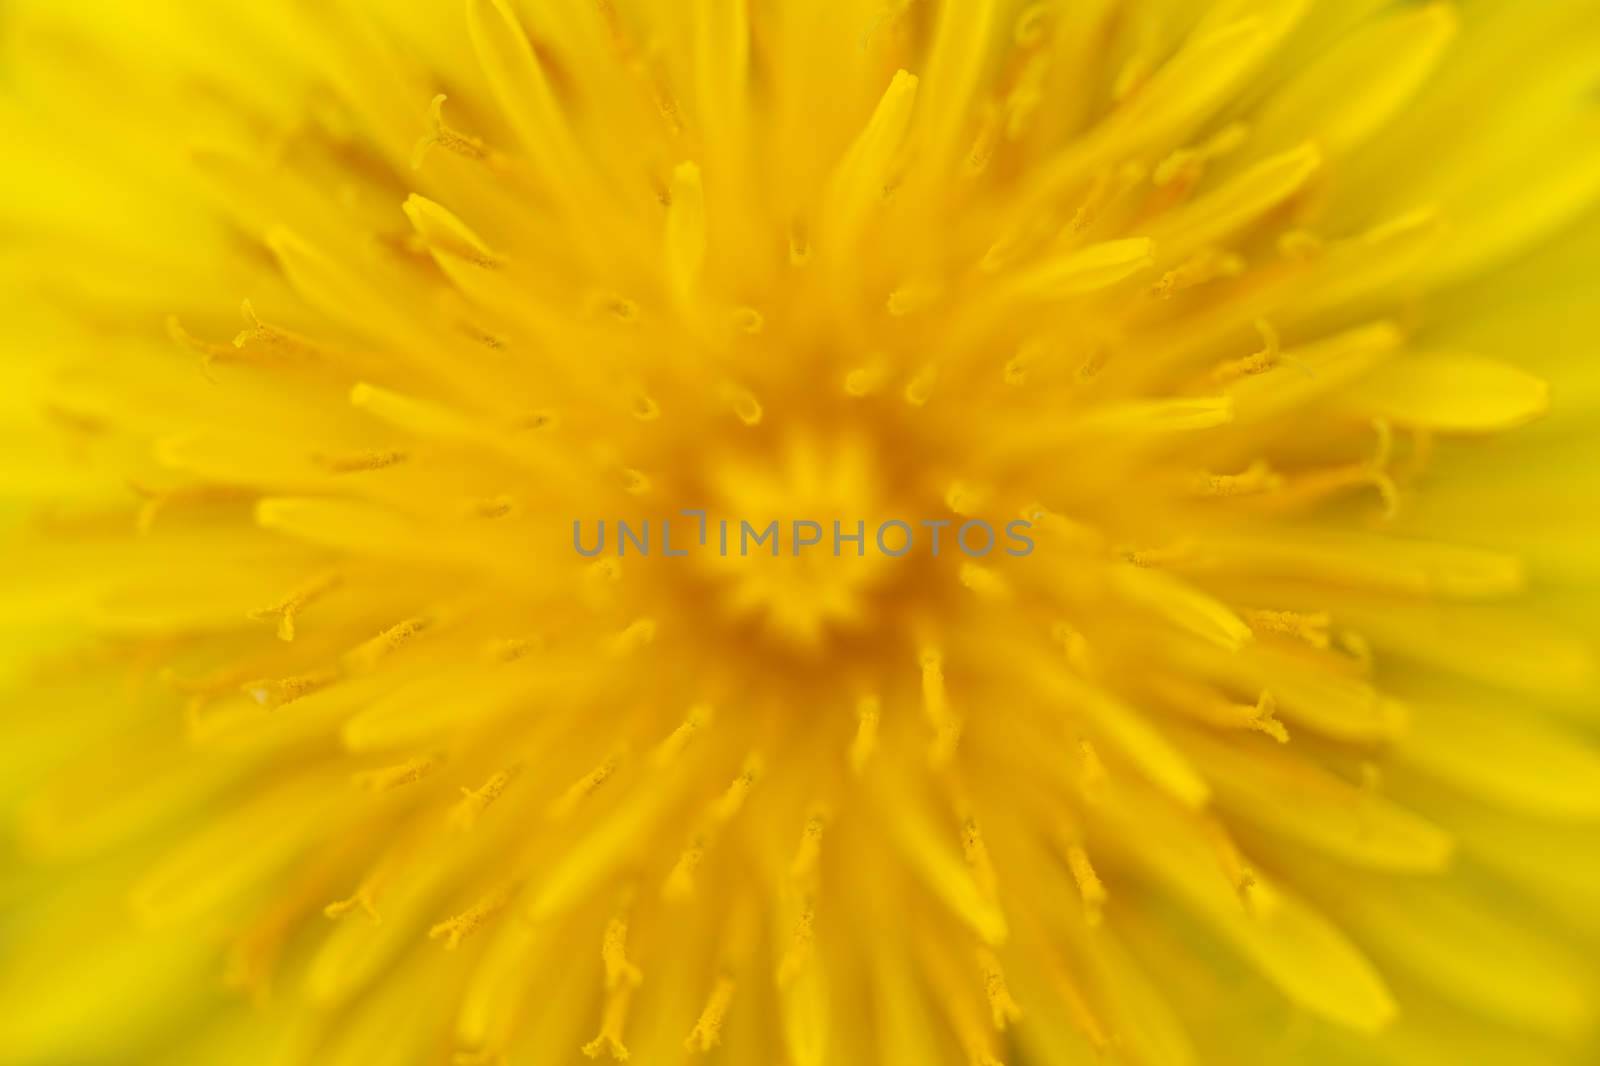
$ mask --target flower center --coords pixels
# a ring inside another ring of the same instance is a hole
[[[762,423],[709,432],[661,459],[667,485],[648,504],[653,540],[648,567],[663,584],[663,593],[708,624],[720,627],[740,654],[807,660],[878,648],[936,609],[937,567],[953,563],[956,531],[930,471],[927,448],[908,425],[868,401],[852,400],[840,387],[838,407],[805,411],[799,395],[787,404],[769,402]],[[931,522],[939,524],[939,554],[933,555]]]

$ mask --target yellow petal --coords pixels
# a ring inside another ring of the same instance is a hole
[[[563,167],[571,164],[577,154],[572,136],[543,69],[515,13],[505,0],[467,0],[468,25],[473,45],[500,106],[530,154],[548,176],[570,178],[572,173],[562,174]]]
[[[1266,740],[1248,746],[1194,733],[1186,736],[1185,748],[1213,784],[1220,802],[1236,817],[1324,851],[1351,863],[1378,868],[1413,871],[1442,870],[1452,854],[1453,840],[1445,831],[1380,796],[1342,781],[1309,762],[1270,748]]]
[[[1281,90],[1273,94],[1254,124],[1258,141],[1269,146],[1297,137],[1313,137],[1331,155],[1341,155],[1356,147],[1385,124],[1415,93],[1429,77],[1457,31],[1459,19],[1453,4],[1436,2],[1417,9],[1403,9],[1376,20],[1345,38]]]
[[[1397,424],[1445,432],[1491,432],[1514,428],[1544,414],[1549,406],[1549,388],[1543,380],[1509,365],[1477,356],[1436,353],[1416,353],[1394,360],[1354,385],[1340,400],[1341,406],[1363,415],[1387,419]]]
[[[1510,809],[1544,817],[1600,819],[1600,750],[1526,711],[1419,700],[1410,702],[1411,722],[1408,732],[1395,747],[1395,757],[1437,778]]]
[[[1179,748],[1165,737],[1146,714],[1126,704],[1098,686],[1078,681],[1066,672],[1066,665],[1034,657],[1024,657],[1013,652],[1017,667],[1028,672],[1017,680],[1058,702],[1061,712],[1081,716],[1088,731],[1130,760],[1149,780],[1188,807],[1201,807],[1208,801],[1212,789]]]
[[[1150,264],[1153,242],[1147,238],[1129,238],[1103,242],[1048,259],[1021,274],[1014,283],[1019,291],[1037,297],[1051,299],[1089,292],[1107,287],[1127,278]]]
[[[1306,143],[1262,162],[1186,207],[1167,216],[1150,232],[1164,259],[1178,260],[1192,252],[1229,236],[1261,218],[1299,190],[1322,167],[1323,153],[1318,144]]]
[[[1580,1032],[1594,1014],[1594,999],[1580,960],[1507,919],[1505,910],[1491,903],[1466,898],[1464,888],[1453,891],[1432,884],[1404,883],[1353,886],[1339,906],[1356,932],[1373,945],[1389,966],[1412,973],[1434,991],[1473,1011],[1489,1014],[1513,1025],[1560,1034]]]
[[[1227,387],[1227,394],[1234,400],[1238,421],[1250,422],[1280,415],[1361,378],[1390,357],[1401,347],[1404,338],[1398,327],[1388,322],[1379,322],[1333,336],[1285,353],[1278,364],[1267,373],[1243,377]]]
[[[1260,885],[1271,900],[1248,912],[1229,883],[1216,870],[1214,855],[1197,832],[1130,791],[1115,785],[1107,790],[1104,812],[1110,823],[1108,841],[1154,876],[1176,898],[1187,904],[1295,1003],[1324,1018],[1365,1033],[1379,1032],[1394,1019],[1397,1007],[1379,972],[1330,920],[1279,885]]]

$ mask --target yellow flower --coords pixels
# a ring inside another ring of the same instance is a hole
[[[590,1058],[771,1064],[1507,1064],[1593,1062],[1600,939],[1600,702],[1596,696],[1600,267],[1600,21],[1593,1],[1387,3],[1380,0],[229,0],[31,0],[0,5],[5,194],[0,204],[0,545],[4,548],[0,1059],[7,1063],[564,1064]]]

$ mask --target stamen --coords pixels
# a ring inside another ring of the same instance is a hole
[[[1341,630],[1337,637],[1339,647],[1354,660],[1363,676],[1370,676],[1374,663],[1374,654],[1369,641],[1362,635],[1353,631]]]
[[[641,309],[637,302],[617,293],[609,291],[597,290],[588,294],[584,306],[587,317],[609,319],[618,323],[631,325],[640,321]]]
[[[1087,640],[1077,628],[1066,622],[1055,622],[1051,628],[1051,637],[1064,651],[1067,661],[1072,670],[1081,677],[1091,676],[1093,669]]]
[[[614,657],[621,658],[635,653],[654,642],[657,626],[653,619],[643,618],[633,622],[623,630],[610,638],[608,651]]]
[[[502,518],[509,516],[515,508],[515,502],[511,497],[503,495],[490,498],[478,499],[470,502],[468,506],[470,516],[490,520]]]
[[[224,963],[223,982],[228,988],[248,992],[257,1008],[264,1008],[269,1000],[273,973],[289,935],[298,924],[307,889],[298,889],[268,906],[260,915],[251,918],[248,925],[230,942]]]
[[[189,695],[192,700],[208,703],[237,688],[247,675],[241,667],[227,667],[196,678],[184,678],[171,668],[162,669],[157,679],[179,693]]]
[[[951,483],[947,489],[944,498],[945,505],[955,514],[965,517],[971,517],[975,515],[989,496],[989,492],[985,489],[960,480]]]
[[[169,315],[166,321],[168,336],[176,343],[201,355],[201,369],[209,377],[213,364],[220,361],[230,361],[239,359],[237,348],[199,340],[185,329],[176,315]]]
[[[515,419],[512,423],[512,428],[519,431],[546,432],[560,428],[561,422],[559,413],[548,409],[543,409],[530,412]]]
[[[1097,346],[1087,355],[1077,370],[1077,377],[1080,382],[1087,382],[1097,376],[1109,359],[1109,353],[1106,348]]]
[[[681,135],[683,131],[680,110],[677,101],[668,88],[663,77],[653,73],[651,77],[651,87],[657,111],[667,128],[669,135],[675,138]]]
[[[629,1057],[629,1052],[622,1040],[622,1033],[625,1026],[632,986],[625,983],[608,992],[603,1010],[600,1032],[594,1039],[582,1047],[583,1053],[590,1058],[598,1058],[602,1051],[608,1051],[615,1061],[626,1061]]]
[[[884,201],[895,163],[911,127],[918,90],[918,78],[900,69],[894,75],[865,127],[839,162],[829,183],[822,219],[824,249],[831,259],[844,260],[852,253],[863,228],[874,211]]]
[[[669,901],[683,901],[692,896],[694,889],[694,877],[703,859],[709,842],[705,834],[696,832],[674,865],[663,885],[662,896]]]
[[[1275,717],[1277,708],[1276,699],[1265,689],[1259,696],[1257,704],[1250,710],[1249,727],[1265,734],[1281,744],[1286,744],[1289,740],[1289,734],[1284,724]]]
[[[519,763],[493,774],[476,790],[460,787],[462,798],[451,811],[451,822],[462,831],[470,831],[475,828],[484,811],[502,795],[512,782],[520,776],[523,766]]]
[[[1317,503],[1344,490],[1352,488],[1371,488],[1377,492],[1382,503],[1381,518],[1391,520],[1399,513],[1400,487],[1387,467],[1393,460],[1393,432],[1388,423],[1380,419],[1371,423],[1376,435],[1375,453],[1371,459],[1303,474],[1288,480],[1275,500],[1284,509]]]
[[[1281,488],[1284,482],[1283,477],[1274,471],[1265,460],[1257,459],[1240,474],[1224,475],[1204,473],[1197,476],[1193,486],[1194,494],[1203,497],[1227,498],[1271,492]]]
[[[193,485],[164,490],[149,488],[131,481],[130,486],[142,499],[135,521],[135,531],[141,536],[147,536],[153,528],[156,521],[172,504],[200,504],[247,499],[249,495],[225,486]]]
[[[881,357],[874,357],[868,365],[855,368],[849,371],[844,378],[844,390],[849,396],[860,399],[873,394],[880,390],[888,377],[888,369],[885,360]]]
[[[731,323],[734,329],[744,334],[753,336],[761,333],[765,325],[765,318],[760,312],[753,308],[747,307],[736,308],[731,317]]]
[[[621,471],[624,492],[636,496],[649,494],[652,486],[651,479],[641,471],[631,468],[626,468]]]
[[[1159,59],[1158,42],[1161,35],[1153,17],[1140,27],[1140,39],[1120,69],[1112,84],[1111,97],[1118,104],[1124,103],[1141,87],[1145,84],[1155,70]]]
[[[732,819],[739,811],[756,783],[761,777],[764,767],[763,761],[759,755],[751,754],[746,760],[740,773],[728,787],[722,796],[711,808],[710,813],[717,822],[726,822]]]
[[[909,10],[914,0],[886,0],[878,6],[878,12],[863,32],[859,42],[860,51],[865,52],[879,34],[889,29]]]
[[[922,280],[909,282],[896,288],[886,300],[886,309],[891,317],[904,317],[926,309],[934,304],[944,290],[941,282],[930,280]]]
[[[1076,209],[1067,227],[1069,234],[1082,234],[1097,221],[1112,197],[1114,171],[1107,165],[1096,170],[1092,177],[1082,202]]]
[[[492,641],[487,647],[485,653],[488,659],[494,662],[505,664],[517,661],[542,648],[543,642],[538,638],[503,638]]]
[[[1048,0],[1036,0],[1020,12],[1013,25],[1013,42],[1020,48],[1030,48],[1041,43],[1054,11],[1054,4]]]
[[[295,620],[300,611],[341,584],[342,579],[338,574],[328,573],[315,578],[296,588],[281,600],[271,606],[250,612],[249,619],[260,621],[268,620],[274,617],[278,618],[277,635],[281,641],[292,642],[295,638]]]
[[[997,881],[990,856],[975,817],[968,815],[963,820],[961,828],[961,839],[964,858],[976,885],[986,900],[992,904],[998,901]]]
[[[386,792],[417,782],[430,775],[443,761],[439,755],[429,755],[414,758],[398,764],[373,770],[357,772],[351,775],[352,784],[361,789],[371,792]]]
[[[625,916],[619,915],[612,918],[608,924],[603,937],[601,954],[605,972],[605,986],[607,990],[614,990],[624,986],[638,986],[643,980],[642,971],[628,960],[626,953],[626,944],[628,925]]]
[[[1249,356],[1221,364],[1212,374],[1212,380],[1219,384],[1225,384],[1243,376],[1261,374],[1273,368],[1280,358],[1280,340],[1276,329],[1264,319],[1257,319],[1255,326],[1263,341],[1263,349]]]
[[[1031,340],[1021,345],[1016,353],[1004,366],[1002,376],[1007,385],[1017,387],[1025,384],[1032,369],[1050,354],[1049,346],[1045,342],[1038,340]]]
[[[445,93],[434,96],[430,104],[430,121],[434,131],[419,139],[413,150],[411,164],[412,170],[419,170],[431,149],[435,147],[443,148],[465,158],[480,161],[490,161],[490,152],[481,139],[458,132],[445,123],[442,116],[442,108],[447,99]]]
[[[374,924],[381,924],[381,917],[376,910],[373,892],[364,884],[353,896],[327,904],[324,908],[325,917],[336,919],[358,907],[363,911]]]
[[[1179,292],[1219,279],[1238,277],[1245,270],[1245,260],[1236,254],[1208,248],[1195,254],[1178,267],[1166,272],[1152,289],[1152,294],[1161,299],[1170,299]]]
[[[1256,704],[1242,704],[1204,685],[1187,683],[1174,679],[1161,679],[1155,684],[1174,708],[1213,728],[1229,730],[1251,730],[1265,734],[1281,744],[1289,742],[1287,728],[1275,717],[1277,706],[1274,697],[1267,691],[1262,691]]]
[[[639,55],[639,51],[617,11],[613,0],[595,0],[595,5],[604,23],[621,65],[642,83],[653,105],[664,121],[669,135],[675,138],[682,133],[677,104],[661,79],[648,66]]]
[[[344,658],[345,666],[353,672],[361,672],[373,670],[381,661],[402,648],[418,634],[426,630],[432,621],[425,617],[416,617],[396,624],[348,652]]]
[[[471,936],[499,914],[510,901],[512,890],[508,884],[493,890],[464,911],[433,926],[428,933],[429,939],[445,938],[447,950],[456,950],[465,938]]]
[[[411,222],[422,247],[444,270],[451,271],[451,263],[440,257],[457,260],[482,270],[496,271],[505,267],[506,258],[490,249],[483,239],[459,218],[440,204],[413,193],[402,205],[402,209]]]
[[[396,852],[390,850],[363,879],[350,897],[328,904],[324,909],[324,915],[330,919],[336,919],[356,908],[361,909],[374,924],[381,924],[382,919],[375,906],[377,896],[390,878],[396,859]]]
[[[1199,823],[1201,830],[1212,847],[1222,874],[1233,888],[1242,908],[1247,914],[1258,915],[1273,904],[1273,896],[1261,882],[1256,872],[1245,862],[1234,841],[1219,821],[1210,816],[1202,816]]]
[[[561,797],[551,803],[547,810],[548,816],[554,820],[560,820],[570,816],[580,804],[612,777],[621,764],[622,754],[611,754],[595,768],[571,785]]]
[[[248,327],[235,336],[233,344],[236,349],[243,349],[252,344],[257,344],[276,354],[305,358],[322,358],[326,354],[321,346],[307,338],[263,323],[257,315],[250,300],[246,299],[241,302],[241,313]]]
[[[674,170],[670,187],[671,203],[668,209],[666,227],[666,252],[668,277],[680,301],[686,303],[698,288],[705,265],[707,246],[705,202],[700,168],[692,162],[683,162]]]
[[[763,417],[763,407],[750,391],[742,386],[729,382],[723,386],[724,400],[743,423],[747,426],[759,425]]]
[[[1107,893],[1081,844],[1073,843],[1068,847],[1067,858],[1069,867],[1082,899],[1087,923],[1094,928],[1101,924]]]
[[[904,400],[913,407],[924,407],[931,397],[938,375],[937,365],[926,364],[916,372],[904,389]]]
[[[1101,801],[1108,778],[1108,775],[1095,747],[1089,739],[1083,738],[1078,741],[1079,765],[1079,788],[1085,799],[1093,805]]]
[[[789,249],[789,259],[791,266],[796,267],[802,266],[809,262],[812,252],[809,236],[809,226],[804,218],[797,218],[793,224],[790,232],[788,245]]]
[[[1080,555],[1103,556],[1107,551],[1106,538],[1101,531],[1092,526],[1051,511],[1035,502],[1019,510],[1019,516],[1037,527],[1062,544],[1064,548]]]
[[[697,734],[711,722],[714,716],[713,708],[709,705],[699,704],[690,709],[684,721],[665,739],[658,745],[652,757],[653,764],[658,768],[665,767],[678,758],[694,739]]]
[[[684,1044],[687,1049],[708,1052],[718,1045],[724,1020],[735,989],[733,980],[725,975],[719,975],[704,1009]]]
[[[1329,630],[1332,618],[1325,612],[1308,613],[1289,611],[1267,610],[1242,611],[1244,619],[1256,630],[1276,633],[1297,637],[1319,650],[1327,650],[1330,645]]]
[[[790,941],[776,968],[776,983],[780,989],[786,988],[801,972],[813,957],[815,934],[815,902],[808,894],[803,900]]]
[[[979,270],[984,274],[991,275],[999,273],[1002,269],[1010,265],[1017,256],[1025,240],[1025,235],[1018,233],[1010,233],[996,241],[988,248],[979,263]]]
[[[991,102],[984,106],[982,119],[974,142],[965,159],[964,172],[966,177],[974,178],[982,174],[989,166],[1005,126],[1005,111]]]
[[[463,319],[454,323],[461,332],[473,342],[495,351],[504,350],[509,342],[507,337],[502,334],[495,333],[475,323]]]
[[[966,562],[961,565],[958,575],[960,583],[966,588],[984,599],[994,601],[1003,601],[1011,598],[1012,592],[1010,584],[995,570],[974,563]]]
[[[642,393],[636,395],[632,400],[631,412],[636,419],[646,422],[658,420],[661,414],[661,410],[657,402],[651,397]]]
[[[849,752],[849,760],[853,772],[858,775],[862,773],[877,747],[881,706],[878,697],[869,695],[861,697],[857,704],[856,710],[858,721],[857,731]]]
[[[930,762],[935,766],[942,766],[953,754],[961,733],[961,720],[949,705],[945,685],[942,654],[936,649],[926,647],[920,655],[922,702],[925,715],[936,734],[930,750]]]
[[[312,694],[334,683],[340,677],[335,671],[325,670],[278,679],[265,679],[246,682],[240,690],[259,704],[270,709],[280,708]]]
[[[987,947],[979,946],[977,950],[978,962],[983,975],[985,991],[990,1007],[993,1024],[997,1031],[1004,1032],[1010,1024],[1022,1020],[1022,1010],[1010,993],[998,957]]]
[[[1249,131],[1243,123],[1233,122],[1201,145],[1191,148],[1178,149],[1157,165],[1151,179],[1157,189],[1175,185],[1185,189],[1196,183],[1203,174],[1206,164],[1224,156],[1244,143]]]
[[[827,810],[819,805],[814,805],[804,827],[800,843],[790,864],[789,873],[790,878],[797,882],[806,882],[815,871],[820,853],[822,836],[827,823]]]
[[[313,461],[335,475],[370,471],[382,469],[402,463],[410,457],[404,450],[369,450],[332,455],[317,452],[312,457]]]

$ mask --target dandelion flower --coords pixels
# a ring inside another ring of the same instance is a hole
[[[0,206],[0,541],[4,546],[0,1058],[9,1063],[552,1064],[598,1061],[846,1064],[1581,1063],[1594,1053],[1600,931],[1600,713],[1595,662],[1600,228],[1600,24],[1592,1],[1399,3],[1380,0],[361,0],[26,3],[0,5],[6,193]],[[710,551],[723,528],[773,522],[755,551]]]

